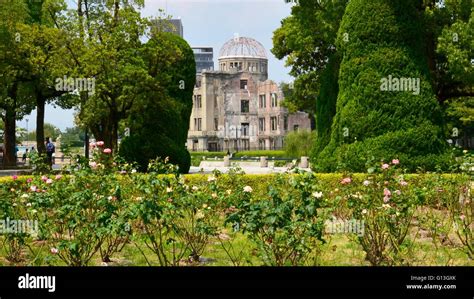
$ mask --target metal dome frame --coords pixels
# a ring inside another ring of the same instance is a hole
[[[242,57],[253,58],[268,59],[265,48],[261,43],[256,40],[252,38],[246,37],[235,37],[225,43],[222,47],[219,54],[219,59],[229,58],[234,57]]]

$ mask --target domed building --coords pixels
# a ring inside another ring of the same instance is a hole
[[[253,73],[260,74],[266,77],[268,76],[268,60],[265,49],[262,44],[252,38],[242,37],[237,37],[226,42],[220,51],[219,58],[219,69],[223,71],[231,71],[235,69],[238,71],[247,71]]]
[[[306,113],[300,112],[290,114],[287,109],[281,106],[283,94],[279,87],[274,81],[268,80],[268,60],[266,51],[262,44],[254,39],[247,37],[234,37],[223,45],[220,51],[218,60],[219,70],[215,71],[204,71],[198,73],[193,98],[193,107],[188,134],[187,146],[190,151],[236,151],[262,149],[281,149],[284,144],[284,137],[290,130],[310,129],[310,119]]]

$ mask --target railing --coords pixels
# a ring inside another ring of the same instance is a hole
[[[59,157],[53,157],[53,164],[62,164],[71,163],[72,161],[73,160],[69,157],[65,156],[61,156]],[[31,165],[30,160],[31,159],[27,158],[25,160],[21,157],[17,157],[16,160],[16,166],[27,166]],[[3,169],[3,156],[0,156],[0,169]]]

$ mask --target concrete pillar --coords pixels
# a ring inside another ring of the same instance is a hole
[[[268,163],[267,158],[268,157],[262,156],[260,158],[260,167],[268,167]]]
[[[305,156],[303,156],[302,158],[301,156],[300,168],[308,168],[309,166],[309,157]]]
[[[226,155],[225,157],[224,155],[224,167],[230,167],[230,156]]]

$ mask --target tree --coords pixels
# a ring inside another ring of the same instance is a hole
[[[74,128],[66,128],[66,129],[61,135],[61,144],[70,147],[81,147],[84,145],[85,139],[85,134],[81,128],[77,127],[72,127]]]
[[[463,147],[474,147],[474,144],[469,144],[469,136],[473,136],[474,132],[474,63],[473,59],[474,55],[474,13],[472,1],[463,1],[459,2],[447,1],[444,7],[437,8],[436,13],[437,19],[443,20],[444,25],[440,31],[436,46],[436,56],[435,83],[438,88],[438,93],[440,100],[444,105],[448,122],[448,135],[454,139],[461,138]]]
[[[143,36],[149,23],[140,16],[139,8],[143,6],[143,1],[125,1],[113,0],[100,5],[92,1],[78,1],[77,25],[73,30],[78,28],[82,34],[83,49],[81,55],[78,59],[78,64],[81,72],[87,76],[93,76],[95,81],[95,89],[93,93],[88,95],[81,94],[80,108],[77,119],[80,125],[89,128],[97,139],[103,140],[106,146],[112,149],[117,149],[118,131],[120,121],[128,118],[130,111],[140,92],[140,83],[145,80],[146,73],[143,63],[137,54],[141,45],[140,37]]]
[[[432,170],[436,167],[434,157],[441,156],[446,148],[446,143],[443,139],[441,127],[443,121],[441,109],[431,84],[426,48],[427,38],[419,28],[423,27],[419,4],[410,0],[400,0],[396,2],[387,0],[374,0],[369,2],[360,0],[351,0],[348,5],[339,29],[337,44],[342,56],[339,77],[339,91],[337,101],[337,110],[333,123],[330,142],[315,159],[316,166],[322,171],[333,171],[339,166],[352,171],[366,171],[366,161],[372,159],[376,161],[400,158],[411,171],[419,167]]]
[[[120,149],[120,154],[130,161],[137,162],[143,171],[147,169],[149,160],[160,157],[164,160],[167,156],[170,162],[180,166],[180,171],[185,173],[189,171],[190,163],[190,155],[185,146],[192,106],[192,96],[195,83],[195,64],[193,51],[187,43],[179,37],[170,33],[158,32],[142,47],[141,53],[147,68],[147,77],[139,101],[135,103],[129,119],[130,131],[131,135],[123,140]]]
[[[61,133],[60,129],[49,123],[44,123],[43,136],[51,138],[52,141],[56,141],[57,138]],[[37,130],[33,130],[35,131],[31,131],[28,135],[28,140],[37,140]],[[40,143],[44,143],[45,138],[43,138]]]
[[[7,0],[0,0],[1,5],[0,16],[0,106],[0,116],[4,124],[4,132],[3,136],[4,144],[3,167],[14,167],[16,164],[15,152],[16,142],[16,120],[21,118],[25,115],[30,113],[34,106],[31,94],[32,85],[29,83],[31,78],[28,60],[29,55],[26,44],[22,43],[22,39],[28,32],[28,28],[25,24],[28,18],[28,8],[25,2],[21,1]]]
[[[29,34],[25,36],[24,43],[28,44],[30,56],[30,71],[31,81],[34,87],[33,93],[37,110],[36,123],[36,139],[38,150],[41,154],[46,151],[44,143],[45,137],[44,131],[45,105],[54,102],[63,108],[71,108],[71,97],[68,95],[69,91],[59,88],[56,82],[58,78],[62,78],[72,72],[70,67],[71,59],[68,59],[66,46],[67,41],[65,32],[56,26],[58,18],[59,20],[67,7],[63,0],[38,0],[36,1],[28,1],[30,16]]]
[[[315,151],[320,152],[329,141],[332,119],[335,114],[338,89],[337,81],[341,57],[338,55],[335,43],[339,26],[347,4],[348,0],[324,0],[320,1],[302,0],[293,5],[291,15],[282,21],[282,25],[274,32],[272,53],[279,59],[286,58],[286,65],[291,67],[290,75],[296,77],[293,86],[284,85],[283,89],[285,96],[284,105],[291,111],[303,110],[309,113],[312,120],[312,128],[316,129],[316,144]]]

